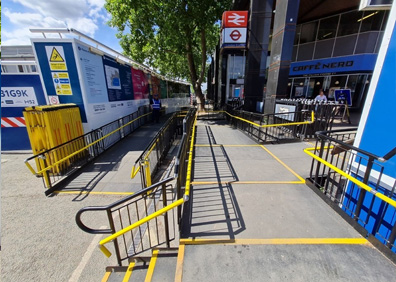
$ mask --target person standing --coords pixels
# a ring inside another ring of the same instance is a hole
[[[160,112],[161,106],[161,101],[158,94],[153,94],[153,98],[150,101],[150,105],[152,112],[152,118],[153,122],[159,123]]]
[[[319,92],[319,93],[320,94],[315,97],[315,101],[318,101],[327,102],[327,98],[324,93],[323,89],[322,88]]]

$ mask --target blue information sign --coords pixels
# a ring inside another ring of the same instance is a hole
[[[352,106],[351,91],[350,89],[338,89],[340,90],[335,90],[334,93],[335,97],[335,101],[336,101],[342,104],[346,104],[350,107]]]

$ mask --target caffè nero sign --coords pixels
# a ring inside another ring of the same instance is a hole
[[[344,68],[351,67],[354,65],[354,61],[350,60],[348,61],[343,61],[328,63],[323,63],[319,62],[315,64],[306,65],[298,66],[293,67],[293,71],[299,72],[297,71],[312,70],[321,70],[326,69],[330,70],[336,68]]]
[[[291,63],[289,76],[298,76],[313,75],[329,73],[345,73],[364,72],[368,73],[373,71],[377,55],[378,54],[360,54],[358,55],[348,56],[315,60],[307,61],[295,62]]]

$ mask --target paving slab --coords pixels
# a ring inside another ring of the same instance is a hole
[[[183,227],[183,238],[226,238],[230,239],[239,238],[249,239],[264,238],[356,238],[361,236],[332,209],[327,205],[309,188],[304,184],[235,184],[209,185],[203,185],[193,186],[191,194],[191,219],[188,226]]]
[[[277,281],[282,282],[286,281],[307,282],[328,281],[385,282],[394,281],[396,274],[396,268],[391,262],[370,246],[364,245],[249,245],[215,245],[186,245],[182,277],[184,282],[197,281],[228,281],[232,282],[249,281]]]

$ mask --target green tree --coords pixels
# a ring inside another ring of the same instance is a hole
[[[126,54],[138,62],[148,64],[157,69],[161,74],[183,79],[188,79],[191,83],[198,98],[203,106],[204,98],[202,93],[201,86],[205,79],[207,56],[213,52],[219,37],[220,31],[219,21],[223,12],[231,7],[232,0],[110,0],[106,0],[105,8],[113,16],[108,25],[117,28],[121,46]]]

